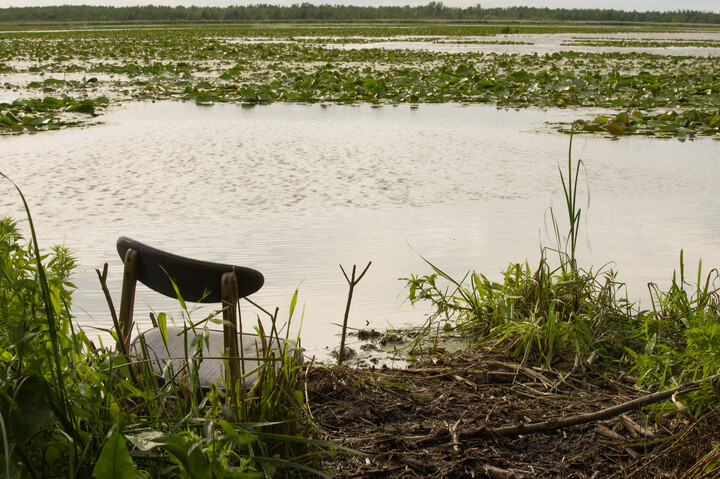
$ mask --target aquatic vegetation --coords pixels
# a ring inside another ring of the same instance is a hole
[[[317,49],[310,59],[323,64],[299,65],[272,63],[259,68],[249,63],[239,64],[220,74],[218,81],[201,81],[205,92],[213,91],[218,101],[243,101],[256,102],[285,101],[357,103],[450,102],[489,103],[504,107],[634,107],[646,109],[658,108],[707,107],[720,99],[720,84],[715,73],[690,71],[690,65],[676,58],[637,55],[615,56],[591,54],[513,55],[398,53],[377,49],[349,52]],[[656,65],[653,72],[625,73],[647,65],[652,62]],[[661,65],[674,66],[679,73],[672,75],[660,70]],[[193,99],[194,89],[184,89],[185,99]],[[251,92],[261,90],[264,96],[255,97]],[[172,96],[172,85],[166,91]],[[401,61],[395,65],[391,60]]]
[[[104,108],[110,101],[104,97],[80,100],[64,95],[59,98],[49,96],[42,99],[16,100],[10,104],[0,102],[0,134],[7,134],[53,130],[59,129],[63,127],[76,126],[84,123],[82,118],[75,117],[71,118],[69,114],[77,113],[92,116],[96,115],[96,109]]]
[[[0,47],[6,71],[0,77],[5,89],[30,94],[22,96],[63,95],[80,98],[103,97],[113,102],[147,100],[182,100],[205,104],[220,102],[258,103],[293,102],[373,103],[379,104],[455,102],[492,104],[504,108],[597,108],[629,111],[642,110],[645,119],[655,110],[712,112],[720,101],[720,64],[712,57],[650,55],[643,53],[584,53],[571,51],[548,54],[521,54],[441,51],[444,44],[514,43],[491,35],[499,32],[494,27],[483,25],[372,25],[352,24],[340,26],[326,25],[210,26],[204,27],[48,32],[15,32],[3,34]],[[425,45],[429,48],[382,48],[387,41],[411,41]],[[692,120],[683,126],[697,136],[708,136],[712,130]],[[659,128],[624,128],[624,133],[644,134]],[[587,128],[607,128],[599,123]]]
[[[459,39],[455,40],[449,39],[451,40],[435,40],[434,43],[445,44],[472,45],[532,45],[532,42],[517,41],[509,40],[465,40]]]
[[[575,38],[570,41],[562,43],[563,45],[570,46],[612,47],[613,48],[633,48],[637,47],[646,48],[690,47],[711,48],[716,48],[720,47],[720,42],[709,40],[666,40],[644,39],[615,39]]]

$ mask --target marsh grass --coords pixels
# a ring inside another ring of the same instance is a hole
[[[458,329],[471,338],[477,345],[506,348],[525,365],[540,362],[550,368],[558,361],[587,360],[594,355],[610,362],[624,362],[624,348],[632,345],[632,335],[622,334],[633,329],[632,320],[628,313],[632,306],[620,294],[623,285],[617,282],[612,271],[602,275],[573,269],[566,263],[567,272],[551,267],[544,256],[536,268],[532,270],[528,262],[511,264],[502,274],[500,281],[492,281],[482,274],[473,271],[462,281],[457,281],[436,266],[428,262],[434,273],[421,277],[415,276],[406,280],[410,290],[409,299],[414,303],[422,300],[431,302],[435,310],[424,326],[423,334],[427,334],[442,321],[444,329]],[[440,286],[440,281],[451,286]]]
[[[0,469],[5,477],[177,477],[200,478],[233,477],[303,477],[323,474],[322,456],[348,450],[316,439],[316,430],[308,416],[299,384],[299,366],[290,347],[271,348],[271,343],[288,346],[290,337],[281,338],[275,326],[278,310],[272,316],[272,328],[266,333],[259,321],[256,329],[260,336],[258,381],[246,391],[242,384],[201,384],[197,373],[208,325],[217,321],[214,314],[193,323],[185,302],[180,301],[188,319],[185,337],[187,353],[157,375],[150,366],[148,353],[141,343],[139,358],[95,345],[74,322],[69,308],[74,287],[70,280],[75,261],[66,248],[56,247],[50,255],[41,255],[29,210],[25,205],[32,239],[26,246],[14,220],[0,219],[0,431],[2,435]],[[158,327],[166,327],[167,316],[158,315]],[[297,299],[297,292],[290,307],[290,321]],[[231,387],[243,394],[227,394]]]
[[[615,113],[600,122],[601,114],[581,125],[588,130],[614,134],[652,134],[662,136],[718,136],[716,112],[720,94],[718,63],[713,57],[656,55],[633,52],[588,53],[568,51],[544,54],[427,51],[423,49],[355,48],[350,45],[385,40],[437,41],[446,43],[485,42],[486,36],[501,33],[503,27],[458,25],[343,25],[273,25],[266,28],[217,26],[117,30],[7,33],[7,41],[0,44],[1,69],[8,71],[4,87],[18,91],[18,97],[41,103],[47,96],[63,102],[63,94],[78,99],[75,108],[100,111],[116,102],[169,100],[191,101],[204,106],[216,103],[263,104],[281,102],[356,104],[403,104],[453,102],[494,105],[505,108],[558,108],[579,107],[628,112],[638,108],[643,117],[624,125]],[[15,102],[0,107],[7,120],[0,119],[0,133],[30,132],[73,125],[69,120],[56,114],[25,112],[23,119]],[[675,118],[654,118],[657,109],[678,111]],[[83,79],[58,79],[69,73]],[[549,25],[542,28],[545,33],[554,32]],[[37,79],[26,81],[28,75]]]
[[[533,270],[527,262],[512,264],[503,272],[499,281],[492,281],[478,272],[469,272],[459,281],[428,261],[432,274],[405,278],[411,302],[428,301],[434,310],[421,330],[423,334],[440,334],[441,329],[458,329],[481,347],[508,349],[522,364],[533,364],[551,368],[563,363],[582,368],[591,367],[614,373],[636,373],[640,385],[654,389],[667,389],[688,381],[709,377],[720,371],[720,274],[714,268],[703,278],[700,265],[695,284],[688,283],[684,273],[684,259],[681,251],[679,273],[673,274],[671,286],[664,292],[657,284],[649,284],[653,310],[640,310],[627,299],[626,289],[612,270],[586,271],[579,267],[575,254],[582,211],[578,202],[578,181],[583,163],[578,161],[573,169],[571,141],[567,172],[560,171],[568,217],[567,234],[561,234],[558,218],[551,210],[551,221],[556,243],[553,247],[542,247],[539,265]],[[690,404],[696,413],[717,404],[720,397],[717,389],[708,381],[700,391],[691,394]],[[551,251],[558,254],[559,264],[552,266],[548,255]]]
[[[578,119],[573,122],[571,129],[561,126],[559,130],[566,133],[576,132],[591,133],[602,133],[616,136],[640,135],[682,139],[700,137],[717,137],[720,133],[720,110],[707,110],[689,109],[682,111],[671,110],[658,114],[641,113],[637,108],[614,115],[598,116],[591,120]],[[720,81],[713,89],[720,91]]]

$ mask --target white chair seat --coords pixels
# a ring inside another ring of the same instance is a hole
[[[196,336],[190,328],[168,327],[166,345],[159,328],[153,328],[141,334],[148,354],[147,361],[152,374],[163,376],[166,368],[170,368],[169,375],[177,382],[187,375],[186,361],[194,355],[198,365],[198,373],[200,385],[205,386],[217,384],[224,389],[225,372],[225,356],[223,331],[209,330],[206,343],[204,338],[198,338],[195,343]],[[257,379],[260,366],[269,361],[262,356],[279,358],[282,353],[276,341],[269,347],[270,351],[263,355],[261,339],[255,334],[238,334],[240,354],[246,387],[251,387]],[[303,361],[302,351],[293,344],[288,344],[288,357],[297,365],[301,365]],[[142,357],[140,337],[138,337],[131,343],[130,353]],[[282,363],[269,359],[277,367]],[[198,328],[197,332],[199,336],[203,336],[203,331]],[[202,348],[201,354],[196,353]]]

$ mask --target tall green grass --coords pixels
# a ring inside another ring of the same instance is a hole
[[[633,368],[638,375],[640,383],[648,387],[670,388],[684,382],[707,377],[720,372],[720,275],[717,269],[713,269],[704,276],[700,262],[695,283],[688,282],[685,276],[684,254],[681,250],[679,272],[674,273],[669,289],[662,291],[654,282],[648,285],[652,302],[652,309],[638,314],[643,320],[641,332],[644,344],[641,349],[629,351],[634,361]],[[712,385],[706,385],[703,389],[695,394],[697,401],[701,404],[719,400],[718,390]]]
[[[234,478],[323,476],[322,456],[344,449],[316,439],[317,431],[309,417],[301,394],[299,368],[290,348],[271,349],[270,343],[288,344],[288,338],[278,337],[274,313],[272,330],[266,334],[259,325],[263,346],[257,351],[262,363],[258,381],[245,394],[232,396],[219,384],[202,389],[197,374],[198,357],[192,353],[203,347],[201,333],[188,349],[192,354],[174,360],[187,365],[178,376],[166,375],[163,382],[150,370],[147,354],[129,357],[93,343],[74,322],[70,309],[73,286],[70,279],[76,261],[65,247],[55,247],[49,255],[41,255],[29,210],[25,204],[31,235],[29,244],[25,243],[16,222],[8,218],[0,219],[0,428],[2,443],[0,454],[0,475],[7,477],[79,477],[116,478],[139,477]],[[211,315],[187,326],[202,333],[215,318]],[[240,398],[234,404],[228,397]]]

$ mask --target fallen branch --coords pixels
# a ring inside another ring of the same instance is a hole
[[[516,476],[515,472],[487,464],[482,466],[482,472],[488,477],[492,479],[510,479],[514,477],[519,477],[521,476]]]
[[[623,436],[605,426],[601,424],[597,425],[595,431],[599,434],[611,440],[616,441],[627,442],[626,438]]]
[[[719,373],[710,377],[684,384],[672,389],[658,392],[608,408],[594,412],[560,419],[506,427],[494,428],[483,427],[461,434],[461,439],[468,440],[474,440],[501,436],[506,437],[546,432],[611,418],[635,409],[671,398],[675,394],[680,394],[699,389],[702,382],[719,378]]]

